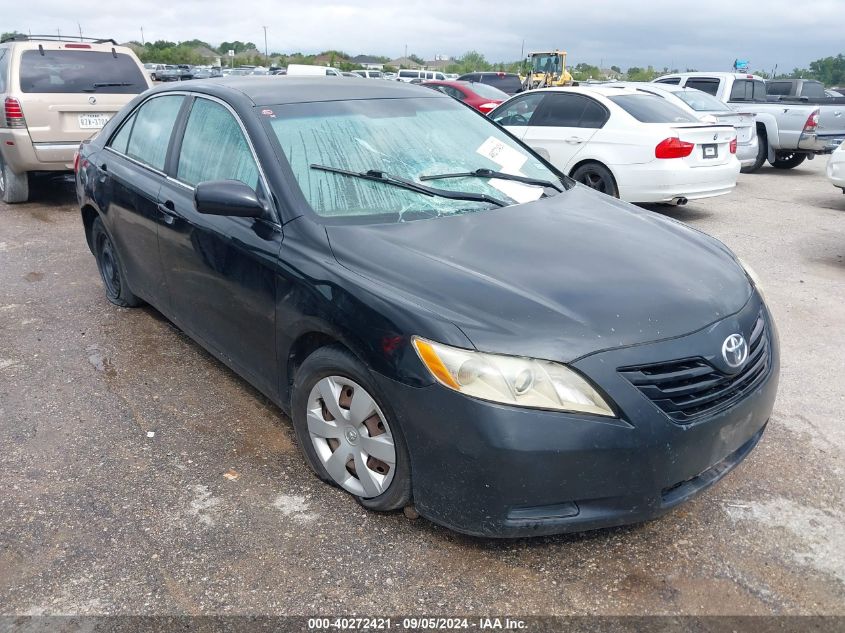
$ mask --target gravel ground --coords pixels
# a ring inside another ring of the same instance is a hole
[[[420,519],[368,513],[344,493],[318,482],[298,455],[290,423],[279,410],[151,309],[122,310],[106,302],[92,257],[86,247],[72,192],[46,185],[33,203],[0,207],[0,449],[3,491],[0,495],[0,614],[489,614],[845,614],[845,426],[842,419],[845,386],[845,197],[824,179],[824,160],[815,160],[787,173],[768,168],[741,177],[735,194],[678,208],[654,208],[721,238],[759,273],[780,330],[783,360],[780,392],[769,428],[753,455],[716,487],[657,521],[630,527],[535,540],[495,541],[464,537]]]

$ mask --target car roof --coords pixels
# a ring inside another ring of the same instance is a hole
[[[712,72],[700,71],[693,71],[689,72],[668,73],[655,78],[655,81],[663,78],[672,77],[711,77],[716,78],[729,77],[733,77],[736,79],[752,79],[765,81],[762,77],[749,73],[742,73],[724,72],[716,71]]]
[[[543,88],[542,91],[569,92],[584,94],[597,94],[605,97],[629,94],[643,94],[638,89],[631,87],[614,87],[614,84],[600,84],[598,85],[589,85],[554,87]]]
[[[204,93],[223,98],[236,95],[248,98],[255,106],[345,100],[391,98],[451,98],[439,92],[402,82],[345,82],[334,77],[282,76],[234,76],[204,80],[192,80],[189,86],[178,84],[170,86],[166,84],[154,89],[154,92],[181,92],[188,91]]]

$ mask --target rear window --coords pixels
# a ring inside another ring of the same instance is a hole
[[[509,76],[487,75],[481,75],[480,82],[491,85],[509,94],[518,92],[522,86],[521,82],[517,76],[513,75]]]
[[[608,97],[609,99],[639,121],[645,123],[669,123],[696,122],[696,119],[690,116],[680,108],[670,103],[661,97],[649,94],[637,94],[633,95],[620,95]]]
[[[761,80],[740,79],[742,80],[736,80],[732,88],[729,101],[766,101],[766,84]]]
[[[710,112],[725,111],[732,111],[728,106],[716,98],[699,90],[691,89],[683,89],[672,93],[682,100],[691,108],[696,111]]]
[[[503,101],[509,98],[509,95],[498,88],[484,83],[476,83],[471,86],[471,90],[483,98]]]
[[[43,54],[37,50],[23,51],[20,64],[20,90],[25,93],[92,93],[137,94],[147,89],[147,84],[139,67],[129,55],[118,53],[78,50],[44,50]]]

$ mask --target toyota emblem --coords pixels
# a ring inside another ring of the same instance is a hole
[[[93,105],[96,104],[97,100],[95,96],[90,96],[88,99],[89,104]]]
[[[734,368],[738,368],[746,361],[748,354],[748,345],[745,339],[741,334],[736,333],[727,337],[723,343],[722,348],[722,356],[729,367]]]

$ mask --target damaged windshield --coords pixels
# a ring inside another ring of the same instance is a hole
[[[305,198],[316,213],[327,218],[361,218],[365,216],[379,216],[378,221],[403,221],[472,212],[533,201],[543,196],[554,195],[565,187],[556,174],[492,123],[451,99],[421,97],[409,99],[376,99],[294,104],[257,108],[284,152]]]

